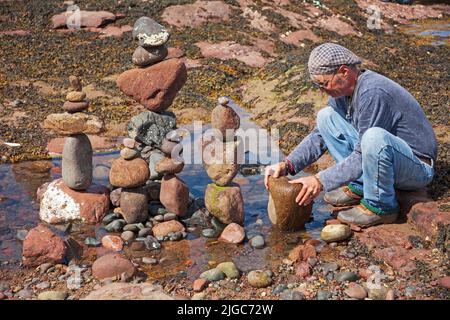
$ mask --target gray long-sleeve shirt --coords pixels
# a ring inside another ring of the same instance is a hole
[[[436,159],[437,153],[437,144],[435,134],[419,103],[407,90],[395,82],[375,72],[368,70],[363,70],[358,78],[350,110],[350,122],[359,133],[359,141],[350,155],[341,162],[319,173],[319,176],[325,191],[330,191],[357,179],[362,175],[362,162],[360,141],[362,136],[367,129],[373,127],[379,127],[384,129],[407,142],[416,156]],[[327,148],[317,127],[286,157],[292,163],[295,174],[321,157]],[[349,104],[349,97],[334,98],[330,97],[327,103],[345,118]]]

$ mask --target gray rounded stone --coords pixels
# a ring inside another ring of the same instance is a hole
[[[85,190],[92,184],[93,168],[92,162],[93,152],[89,138],[84,134],[75,134],[66,138],[64,145],[62,157],[62,178],[65,184],[69,187],[76,190]]]
[[[219,233],[217,230],[209,228],[205,229],[202,230],[202,235],[207,238],[214,238],[218,237]]]
[[[127,126],[128,135],[133,138],[143,143],[148,146],[155,147],[160,147],[165,136],[176,127],[176,117],[172,112],[166,111],[160,112],[144,111],[131,119]]]
[[[265,246],[265,242],[263,236],[259,235],[255,235],[257,236],[252,237],[250,241],[250,245],[254,248],[259,249],[263,248]]]
[[[200,275],[200,278],[209,280],[210,281],[216,281],[221,280],[225,278],[225,274],[220,270],[216,268],[215,269],[211,269],[204,272]]]
[[[164,214],[164,221],[168,221],[175,220],[177,219],[177,215],[174,213],[168,213]]]
[[[152,229],[150,228],[142,228],[138,233],[138,237],[146,237],[150,235],[151,235],[152,231]]]
[[[89,247],[97,247],[101,245],[101,242],[95,238],[91,237],[89,237],[85,239],[84,243]]]
[[[151,65],[163,60],[167,56],[168,52],[167,47],[165,45],[149,48],[145,48],[140,46],[137,48],[135,50],[132,57],[132,63],[137,66],[142,67],[150,66]]]
[[[124,231],[121,235],[122,240],[126,241],[124,242],[129,242],[129,243],[133,241],[135,238],[135,234],[131,231]]]
[[[154,20],[146,16],[138,18],[135,23],[133,28],[132,35],[133,39],[138,40],[141,47],[155,47],[163,45],[170,39],[170,35],[166,28],[161,25]]]

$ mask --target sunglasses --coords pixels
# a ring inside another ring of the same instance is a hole
[[[334,78],[334,76],[338,73],[334,73],[331,79],[323,82],[312,81],[312,85],[316,88],[323,89],[327,88],[330,83]]]

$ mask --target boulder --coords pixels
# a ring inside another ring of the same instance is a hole
[[[233,222],[238,224],[243,225],[244,221],[244,205],[241,190],[238,184],[233,184],[229,186],[222,187],[212,183],[207,186],[205,193],[205,205],[209,212],[223,223],[228,224]]]
[[[302,187],[302,184],[290,184],[287,177],[274,178],[270,175],[269,180],[269,194],[268,211],[269,217],[272,223],[282,230],[287,231],[295,231],[303,228],[305,224],[310,218],[312,207],[312,203],[306,206],[299,206],[295,201],[296,198]]]
[[[54,264],[63,263],[65,259],[67,251],[67,247],[63,239],[59,236],[55,234],[48,228],[42,225],[39,225],[29,231],[23,243],[23,264],[26,266],[38,266],[45,263],[52,263]]]
[[[187,78],[187,72],[185,64],[179,59],[169,59],[142,69],[132,69],[120,74],[117,80],[117,84],[120,90],[137,101],[150,111],[160,112],[166,110],[172,103],[176,95],[186,82]]]
[[[103,186],[93,184],[83,191],[79,191],[71,189],[64,183],[61,178],[50,183],[42,196],[39,215],[41,220],[51,224],[62,223],[75,220],[80,220],[83,222],[92,224],[99,223],[107,213],[109,209],[109,189]]]

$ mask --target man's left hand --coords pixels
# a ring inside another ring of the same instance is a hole
[[[313,199],[317,197],[322,190],[322,186],[319,180],[314,176],[309,176],[305,177],[302,177],[288,182],[292,184],[297,183],[302,183],[302,188],[296,198],[296,202],[301,206],[305,206],[310,204]]]

